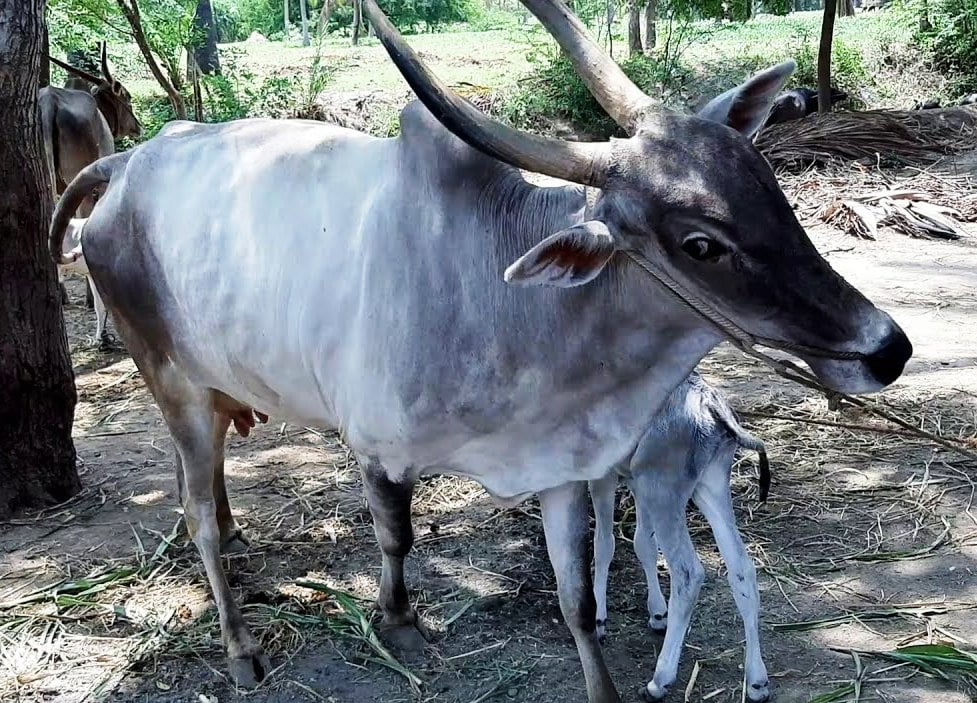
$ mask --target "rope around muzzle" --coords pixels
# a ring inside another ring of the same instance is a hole
[[[622,252],[632,261],[694,313],[721,332],[733,345],[745,354],[760,361],[771,368],[782,377],[823,394],[829,400],[829,408],[835,409],[843,401],[860,408],[900,427],[920,438],[926,439],[977,462],[977,453],[937,434],[929,432],[890,412],[875,403],[827,388],[813,373],[788,360],[778,360],[755,348],[760,345],[802,355],[841,360],[860,360],[866,358],[866,354],[854,352],[841,352],[835,353],[816,348],[758,336],[748,332],[658,268],[640,252],[629,249]]]

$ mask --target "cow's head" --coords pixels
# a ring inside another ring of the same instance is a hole
[[[896,324],[830,268],[806,236],[769,166],[749,140],[766,118],[774,99],[795,67],[792,61],[764,71],[712,100],[695,117],[669,112],[639,90],[591,39],[578,19],[558,0],[523,0],[571,58],[578,73],[608,114],[632,136],[603,143],[570,142],[521,132],[491,120],[445,87],[406,44],[372,0],[364,0],[365,9],[387,51],[423,103],[451,131],[477,149],[514,166],[601,189],[588,221],[548,236],[505,270],[505,280],[514,285],[578,286],[596,279],[617,252],[638,251],[669,276],[750,334],[772,340],[803,358],[829,387],[848,392],[873,392],[896,380],[913,351],[908,338]],[[634,275],[646,275],[634,266]]]
[[[50,60],[71,74],[88,82],[91,86],[91,93],[112,134],[115,139],[126,137],[137,138],[142,134],[141,126],[133,112],[131,94],[111,73],[108,62],[106,45],[103,41],[100,46],[102,76],[98,76],[50,57]]]

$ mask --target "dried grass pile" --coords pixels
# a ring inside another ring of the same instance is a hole
[[[882,160],[909,163],[924,163],[936,161],[946,155],[977,148],[977,112],[967,108],[949,108],[942,110],[916,111],[879,110],[860,112],[841,111],[824,115],[813,115],[805,119],[773,125],[763,130],[756,140],[756,145],[774,167],[780,169],[797,169],[815,165],[825,165],[836,161],[876,163]]]

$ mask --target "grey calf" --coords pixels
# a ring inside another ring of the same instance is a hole
[[[759,601],[755,570],[736,527],[729,485],[731,465],[738,447],[752,449],[760,453],[760,499],[764,501],[770,484],[764,444],[743,429],[720,393],[693,373],[670,395],[664,407],[641,440],[630,462],[601,480],[589,482],[596,520],[594,559],[594,587],[597,606],[598,631],[603,639],[607,616],[607,584],[609,567],[614,555],[613,510],[619,475],[625,477],[634,496],[637,519],[633,546],[644,570],[648,586],[649,625],[654,632],[667,632],[652,681],[646,685],[646,694],[654,700],[662,699],[676,679],[681,649],[703,578],[703,568],[696,555],[688,532],[685,511],[691,497],[709,522],[728,570],[728,580],[745,627],[747,698],[752,701],[763,701],[769,697],[767,674],[760,651],[758,615]],[[657,557],[659,544],[665,556],[671,578],[671,600],[667,606],[657,576]]]

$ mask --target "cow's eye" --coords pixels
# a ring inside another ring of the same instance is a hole
[[[693,258],[699,261],[713,261],[717,259],[727,251],[726,247],[715,240],[700,232],[694,232],[687,236],[682,244],[683,251]]]

